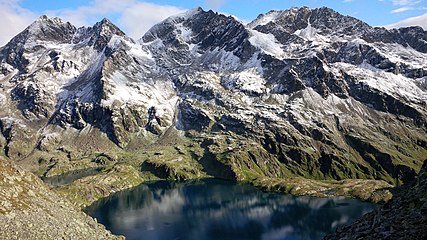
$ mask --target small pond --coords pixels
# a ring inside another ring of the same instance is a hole
[[[72,183],[72,182],[85,177],[95,175],[99,173],[104,169],[102,168],[89,168],[87,169],[86,169],[71,171],[67,173],[55,176],[49,177],[41,177],[41,178],[45,183],[51,187],[57,187],[68,184]]]
[[[162,240],[213,239],[234,239],[319,239],[326,234],[332,232],[336,227],[351,222],[378,206],[353,199],[335,198],[314,198],[263,192],[248,184],[231,182],[211,179],[180,183],[168,181],[160,181],[142,185],[131,190],[120,192],[87,208],[86,212],[104,225],[115,234],[122,235],[130,240],[137,239]]]

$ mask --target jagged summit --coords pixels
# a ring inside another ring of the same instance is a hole
[[[50,18],[45,15],[43,15],[36,20],[25,29],[13,38],[4,46],[0,50],[0,57],[1,61],[4,61],[15,68],[24,71],[29,61],[23,56],[24,52],[30,52],[37,51],[44,48],[46,43],[59,44],[65,44],[70,43],[76,31],[76,27],[69,22],[65,22],[59,18]],[[3,72],[7,72],[5,69]]]
[[[166,19],[150,28],[141,38],[139,41],[143,43],[144,42],[149,42],[158,38],[162,38],[163,37],[155,34],[160,34],[166,30],[166,29],[174,26],[178,24],[179,25],[198,14],[206,12],[200,7],[185,11],[187,12],[185,12],[174,15],[167,18]]]
[[[57,49],[66,48],[70,47],[75,43],[77,48],[92,47],[98,51],[102,51],[107,45],[113,35],[124,37],[125,33],[122,31],[109,20],[105,18],[91,27],[82,27],[78,29],[70,23],[62,20],[61,18],[42,15],[9,42],[4,47],[0,48],[0,59],[15,68],[22,72],[27,72],[31,71],[27,68],[32,61],[28,59],[33,52],[36,56],[38,53],[49,52],[52,46]],[[3,69],[3,73],[11,72],[8,66],[9,70]],[[58,53],[56,52],[51,54],[55,57]]]
[[[8,44],[19,44],[21,45],[26,44],[30,45],[38,41],[50,41],[60,43],[67,43],[75,32],[77,28],[69,22],[65,22],[61,19],[56,17],[50,18],[45,15],[41,16],[31,24],[24,30],[11,40]]]
[[[152,49],[162,47],[172,47],[177,50],[182,51],[196,51],[195,45],[198,50],[203,51],[216,48],[231,51],[237,50],[238,46],[248,37],[248,32],[243,24],[232,17],[216,13],[211,10],[205,11],[201,8],[197,8],[167,19],[151,28],[140,40],[144,44],[151,45]],[[192,61],[188,59],[184,61]]]
[[[204,9],[200,7],[195,7],[197,8],[194,8],[184,12],[176,14],[167,18],[158,24],[161,24],[167,22],[173,22],[177,20],[178,19],[187,19],[192,17],[197,14],[204,13],[205,11]]]
[[[45,15],[42,15],[24,30],[21,34],[26,35],[28,41],[51,41],[61,43],[65,43],[69,42],[69,41],[76,30],[75,26],[68,22],[64,22],[61,18],[55,17],[51,18]]]
[[[53,42],[59,44],[77,43],[86,39],[91,39],[87,42],[92,46],[93,45],[100,50],[103,50],[101,48],[107,44],[112,35],[125,36],[125,33],[112,23],[109,19],[105,18],[95,24],[91,27],[82,27],[78,29],[70,23],[64,21],[58,17],[49,17],[46,15],[42,15],[15,37],[5,46],[3,48],[7,49],[20,47],[31,48],[35,46],[40,41],[44,41]]]
[[[61,18],[57,17],[50,17],[46,15],[42,15],[40,16],[39,16],[35,22],[45,22],[59,24],[63,24],[64,22]]]
[[[95,28],[97,32],[104,35],[109,34],[113,34],[121,36],[123,36],[126,34],[121,30],[107,18],[103,18],[100,22],[95,23],[95,24],[93,27],[94,30]]]
[[[191,9],[182,13],[179,13],[166,19],[166,21],[176,18],[190,18],[195,15],[201,13],[205,12],[205,10],[201,7],[197,7],[192,9]]]
[[[99,51],[102,51],[103,49],[108,43],[113,35],[125,36],[125,33],[121,30],[108,19],[106,17],[100,21],[96,23],[91,27],[82,27],[78,29],[72,40],[73,43],[79,43],[83,42],[88,45],[93,47]]]
[[[253,21],[248,24],[249,28],[258,30],[271,31],[273,27],[280,28],[288,33],[293,33],[298,30],[302,30],[308,28],[315,28],[320,33],[325,35],[328,34],[333,34],[337,35],[342,34],[353,35],[358,34],[362,34],[370,29],[369,25],[359,20],[349,16],[345,16],[328,7],[316,8],[301,7],[299,8],[295,7],[290,9],[281,11],[273,10],[265,14],[261,14]]]
[[[310,8],[306,7],[300,7],[302,8],[296,7],[295,7],[285,10],[270,10],[269,12],[265,13],[259,14],[256,19],[248,23],[247,25],[249,28],[253,28],[260,25],[264,25],[275,21],[282,16],[288,14],[294,14],[301,9],[310,10],[312,10]]]

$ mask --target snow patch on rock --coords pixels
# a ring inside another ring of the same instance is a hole
[[[273,34],[266,34],[259,32],[255,30],[250,30],[251,37],[249,39],[250,43],[254,46],[261,50],[265,53],[269,55],[274,56],[280,59],[282,59],[286,56],[282,48],[282,46],[277,40],[274,36]]]
[[[266,91],[265,82],[264,78],[257,72],[255,68],[251,68],[240,72],[234,73],[229,76],[224,78],[222,82],[223,86],[227,89],[234,90],[239,90],[248,93],[262,94]]]

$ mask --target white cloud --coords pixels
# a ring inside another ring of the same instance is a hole
[[[94,0],[87,5],[83,5],[77,8],[73,9],[66,8],[64,9],[58,9],[44,12],[49,16],[56,16],[61,18],[72,23],[77,26],[87,26],[91,25],[100,20],[104,17],[109,14],[120,14],[123,10],[136,4],[138,2],[134,0]]]
[[[393,13],[400,13],[408,11],[415,9],[411,7],[400,7],[402,8],[395,9],[390,12]]]
[[[20,32],[26,28],[31,22],[35,20],[37,16],[33,13],[20,7],[18,0],[0,0],[0,14],[1,18],[0,31],[0,46],[4,45],[13,37]]]
[[[384,27],[391,29],[390,28],[408,27],[411,26],[420,26],[425,30],[427,30],[427,12],[426,14],[419,16],[406,19],[397,23],[391,24]]]
[[[225,3],[225,0],[205,0],[205,1],[210,9],[217,10]]]
[[[421,0],[392,0],[393,5],[398,6],[412,6],[417,4],[423,1]]]
[[[120,25],[123,26],[124,30],[127,34],[135,39],[142,37],[145,32],[154,25],[159,22],[170,16],[186,11],[187,10],[182,9],[172,6],[163,6],[150,3],[140,3],[135,5],[124,10],[122,15],[118,20]]]
[[[419,8],[419,4],[423,2],[425,0],[391,0],[392,4],[398,8],[395,9],[390,12],[393,13],[400,13],[409,11],[417,9],[421,9]]]

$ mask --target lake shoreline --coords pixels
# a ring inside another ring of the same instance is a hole
[[[196,232],[206,237],[205,226],[216,226],[215,231],[223,231],[222,236],[234,237],[239,236],[245,236],[245,231],[239,231],[252,221],[258,222],[249,230],[258,229],[254,236],[270,236],[269,234],[278,234],[275,228],[269,231],[270,221],[265,221],[265,214],[278,221],[274,224],[284,224],[283,228],[290,229],[290,220],[286,216],[291,213],[295,216],[304,216],[304,221],[315,221],[318,217],[324,218],[327,211],[331,211],[336,214],[334,209],[358,208],[356,206],[372,206],[369,211],[352,210],[353,217],[343,222],[342,217],[334,216],[328,225],[336,227],[355,219],[379,206],[354,199],[349,199],[344,197],[322,198],[260,191],[259,189],[247,183],[208,178],[181,182],[163,180],[147,183],[134,188],[119,192],[101,200],[83,210],[96,219],[114,233],[135,239],[135,232],[144,229],[143,236],[157,237],[148,234],[162,234],[161,239],[180,236],[184,239],[195,239],[193,235],[179,235],[183,232]],[[333,231],[334,229],[324,230],[325,226],[319,223],[323,228],[313,235],[306,235],[302,238],[315,239]],[[181,214],[187,214],[191,216],[183,216],[181,220],[174,223],[173,219]],[[292,213],[294,209],[306,209],[299,213]],[[248,214],[250,221],[246,219],[242,211]],[[299,225],[291,227],[297,229],[302,227]],[[258,219],[253,214],[263,216]],[[173,230],[178,225],[180,230]],[[159,229],[166,232],[155,232]],[[205,204],[207,211],[203,213]],[[206,216],[214,216],[213,220]],[[217,220],[218,216],[222,216],[221,220]],[[190,226],[194,226],[187,230],[183,230]],[[310,232],[306,229],[300,232]],[[192,219],[198,223],[191,223]],[[199,226],[199,222],[205,223]],[[302,226],[311,225],[307,223]],[[317,217],[310,216],[313,214]]]

